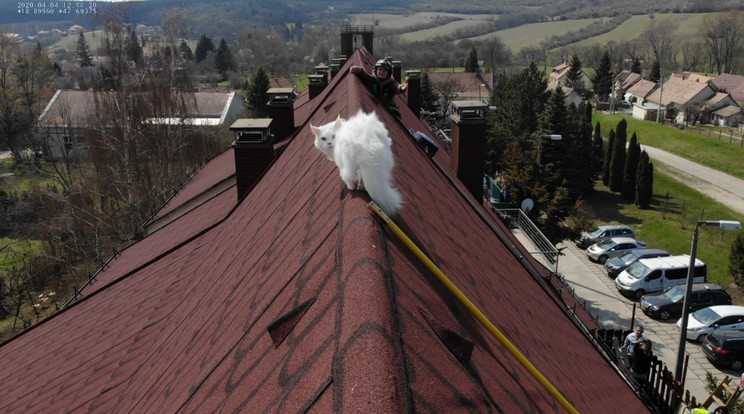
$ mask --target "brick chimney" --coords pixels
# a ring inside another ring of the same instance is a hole
[[[402,73],[402,65],[401,61],[396,61],[390,60],[393,65],[393,75],[395,80],[399,82],[402,82],[402,77],[401,79]]]
[[[452,141],[451,157],[452,166],[458,177],[477,200],[481,200],[483,193],[484,162],[486,147],[485,137],[486,133],[486,113],[487,107],[482,101],[453,101],[452,106],[452,131],[451,135]]]
[[[341,32],[341,53],[346,56],[351,56],[355,50],[363,46],[372,54],[373,52],[373,37],[374,33],[373,26],[355,26],[347,25],[342,27]],[[359,37],[361,37],[361,43],[359,38]]]
[[[309,98],[312,99],[322,92],[328,83],[328,73],[329,67],[323,64],[315,66],[315,74],[314,74],[308,76],[309,82]]]
[[[406,77],[408,81],[407,102],[410,109],[415,113],[417,117],[420,117],[421,105],[421,71],[417,70],[406,71]]]
[[[334,78],[338,73],[340,69],[345,63],[347,59],[346,56],[340,56],[342,57],[332,59],[332,62],[330,66],[330,72],[331,78]]]
[[[294,106],[295,94],[293,88],[270,88],[267,92],[269,99],[267,107],[269,117],[273,119],[272,130],[275,140],[279,141],[284,139],[291,135],[295,130],[294,115]]]
[[[232,145],[234,151],[238,201],[242,200],[267,169],[274,159],[273,138],[270,132],[270,127],[273,119],[264,118],[250,119],[237,119],[230,127],[230,130],[235,132],[236,139]]]

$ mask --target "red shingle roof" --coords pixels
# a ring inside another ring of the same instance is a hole
[[[557,278],[534,278],[529,269],[537,264],[509,231],[460,187],[443,149],[431,160],[411,141],[406,129],[426,130],[400,97],[402,123],[384,110],[356,77],[348,74],[348,65],[371,66],[375,59],[361,48],[318,97],[301,103],[309,118],[296,118],[298,133],[239,206],[234,188],[213,198],[121,252],[75,303],[0,346],[0,413],[63,412],[373,412],[563,412],[551,395],[450,295],[402,244],[389,235],[367,209],[367,193],[346,191],[334,165],[313,147],[308,121],[316,125],[355,113],[360,108],[377,112],[390,131],[396,160],[395,183],[406,201],[396,222],[580,412],[646,411],[643,404],[567,315],[573,303],[564,303],[550,286]],[[211,165],[200,171],[193,184],[202,188],[225,177],[224,166]],[[212,162],[229,164],[232,150]]]

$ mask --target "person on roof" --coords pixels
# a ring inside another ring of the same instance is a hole
[[[398,117],[401,117],[398,108],[393,99],[396,94],[405,92],[407,89],[407,82],[401,84],[394,79],[393,72],[393,64],[386,58],[377,61],[371,74],[359,66],[352,66],[349,72],[358,76],[373,92],[380,101]]]

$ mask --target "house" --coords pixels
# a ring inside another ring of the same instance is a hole
[[[629,89],[637,83],[642,80],[642,76],[638,73],[632,72],[629,70],[623,70],[615,77],[614,82],[614,88],[612,93],[615,100],[623,100],[629,102],[625,96]]]
[[[446,90],[452,90],[454,98],[454,100],[478,100],[486,102],[490,99],[493,87],[493,77],[491,72],[466,72],[462,71],[440,72],[431,71],[426,73],[432,85],[444,85],[439,87]]]
[[[711,84],[717,90],[727,91],[735,101],[741,106],[744,102],[744,76],[724,73],[719,75],[711,80]]]
[[[565,104],[568,105],[573,104],[577,107],[584,100],[579,91],[569,87],[561,87],[562,91],[565,95]],[[561,86],[556,85],[558,84],[550,84],[547,88],[548,91],[552,91]]]
[[[582,70],[580,78],[572,84],[568,79],[568,74],[571,70],[571,66],[569,62],[565,61],[554,67],[552,71],[549,75],[548,85],[548,89],[553,89],[558,86],[565,88],[569,87],[575,89],[580,93],[590,89],[590,82],[587,75]]]
[[[596,322],[578,306],[566,285],[533,257],[482,200],[482,161],[485,145],[485,106],[480,102],[456,102],[452,126],[453,151],[426,152],[411,138],[410,129],[434,135],[416,115],[415,100],[397,95],[401,118],[394,117],[348,69],[351,65],[370,67],[376,60],[364,47],[356,51],[323,89],[303,92],[293,103],[275,109],[292,113],[291,117],[235,121],[235,145],[203,167],[154,219],[169,221],[118,253],[63,310],[0,345],[1,412],[320,412],[450,412],[562,412],[568,403],[578,412],[648,412],[645,404],[592,340]],[[405,200],[398,215],[383,223],[370,209],[366,192],[346,190],[333,163],[314,148],[310,125],[321,125],[360,111],[376,112],[392,137],[395,161],[394,184]],[[420,251],[486,315],[524,358],[516,358],[512,350],[443,285],[415,251]],[[278,149],[272,132],[276,119],[291,131]],[[410,239],[404,243],[390,224],[396,224]],[[421,86],[409,81],[409,98]]]
[[[83,138],[86,130],[100,122],[98,118],[99,110],[103,102],[114,102],[119,108],[134,104],[133,98],[116,92],[84,90],[58,90],[49,102],[37,121],[47,139],[46,152],[48,157],[57,158],[63,155],[82,156],[87,154],[86,142]],[[199,127],[227,127],[236,119],[244,114],[245,110],[243,105],[234,92],[191,92],[182,94],[186,113],[165,113],[149,121],[154,124],[165,124],[182,123]]]

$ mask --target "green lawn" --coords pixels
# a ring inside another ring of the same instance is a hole
[[[655,147],[694,161],[739,178],[744,179],[744,149],[736,139],[730,144],[727,137],[719,139],[717,133],[711,136],[701,135],[689,129],[685,130],[649,121],[638,120],[626,115],[594,113],[593,118],[593,123],[600,122],[603,135],[609,133],[610,129],[616,129],[618,123],[622,118],[628,122],[627,132],[629,141],[633,133],[636,133],[640,144]]]

